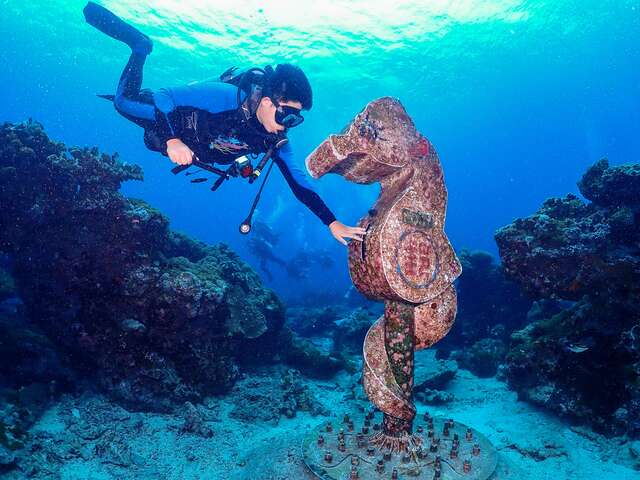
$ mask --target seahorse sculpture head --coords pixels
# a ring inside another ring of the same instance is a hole
[[[460,264],[443,230],[446,210],[447,195],[439,158],[431,143],[417,131],[413,122],[397,99],[385,97],[369,103],[339,135],[331,135],[305,159],[308,170],[316,178],[327,173],[337,173],[356,183],[382,182],[382,191],[374,206],[359,223],[367,229],[366,241],[352,242],[349,248],[350,273],[355,286],[364,294],[377,300],[396,300],[419,304],[429,301],[447,289],[461,272]]]
[[[409,164],[413,155],[419,156],[430,153],[428,143],[417,131],[412,121],[398,100],[389,97],[385,97],[369,103],[340,134],[329,136],[306,160],[307,167],[312,175],[317,178],[327,173],[337,173],[356,183],[366,184],[382,180]]]
[[[456,314],[456,293],[452,282],[461,274],[461,266],[443,229],[446,211],[447,193],[438,156],[430,142],[417,131],[413,122],[399,101],[390,97],[383,97],[369,103],[340,134],[330,136],[307,157],[306,165],[312,176],[317,178],[327,173],[336,173],[353,182],[367,184],[379,181],[382,187],[379,199],[358,224],[368,230],[364,242],[354,241],[349,244],[349,267],[352,280],[357,289],[369,298],[387,301],[385,315],[372,326],[365,341],[364,387],[371,401],[384,412],[398,419],[410,422],[416,414],[411,398],[413,359],[413,349],[427,348],[439,340],[449,331]],[[391,351],[389,330],[398,314],[398,305],[404,305],[399,309],[412,316],[411,327],[399,327],[397,338],[411,337],[411,355],[405,355],[393,369],[385,352]],[[396,367],[411,372],[411,379],[398,379],[403,374]]]

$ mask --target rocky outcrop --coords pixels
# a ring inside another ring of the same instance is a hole
[[[472,345],[459,350],[454,351],[450,358],[456,360],[459,366],[470,371],[479,377],[490,377],[496,375],[500,365],[504,360],[507,353],[507,346],[504,341],[498,338],[484,338],[476,342]]]
[[[482,251],[472,251],[463,248],[459,254],[463,272],[456,283],[459,304],[456,320],[450,332],[437,346],[439,358],[455,358],[461,367],[467,369],[480,376],[486,377],[496,375],[499,364],[503,362],[510,334],[527,323],[527,313],[531,307],[532,301],[518,284],[508,279],[501,265],[497,264],[489,253]]]
[[[422,360],[416,364],[414,393],[417,400],[425,404],[436,405],[447,403],[454,399],[453,393],[445,391],[449,382],[456,376],[458,370],[458,366],[456,362],[448,360],[438,360],[432,359],[428,361]]]
[[[280,339],[281,345],[280,353],[278,357],[287,364],[294,367],[303,373],[308,376],[319,378],[329,378],[343,368],[352,369],[351,361],[346,358],[342,353],[334,350],[328,351],[321,350],[308,340],[297,336],[287,328],[283,328]]]
[[[250,423],[261,421],[276,425],[282,416],[289,418],[295,417],[297,411],[306,411],[314,416],[321,415],[325,416],[329,413],[327,409],[315,396],[303,380],[299,372],[293,368],[283,371],[280,378],[271,371],[261,374],[249,375],[238,383],[232,392],[230,399],[234,406],[230,413],[231,417]]]
[[[166,409],[173,405],[199,399],[202,395],[230,390],[238,376],[238,363],[276,350],[278,332],[284,321],[283,307],[274,293],[264,288],[255,272],[225,245],[208,246],[170,230],[166,217],[143,201],[125,198],[118,190],[123,181],[143,179],[141,169],[95,149],[69,148],[48,138],[40,124],[29,122],[21,124],[3,124],[0,131],[0,250],[11,258],[13,276],[28,318],[38,326],[55,346],[70,354],[76,367],[93,374],[105,390],[132,408]]]
[[[364,308],[357,308],[342,318],[336,321],[336,328],[333,333],[334,347],[337,351],[347,352],[359,355],[362,350],[362,346],[366,335],[368,331],[378,318],[380,316]]]
[[[297,307],[287,308],[286,315],[286,319],[287,323],[294,332],[304,337],[309,337],[327,334],[335,329],[335,323],[340,317],[340,311],[333,305],[319,307]]]
[[[549,198],[535,214],[517,221],[496,231],[496,240],[506,272],[518,281],[523,287],[536,296],[555,296],[570,300],[580,300],[583,295],[602,296],[639,294],[640,286],[640,260],[638,240],[640,236],[640,189],[637,185],[640,169],[638,163],[609,168],[607,160],[601,160],[590,168],[579,183],[582,194],[592,202],[586,203],[573,194],[568,194],[565,198]]]
[[[513,334],[504,374],[509,383],[522,397],[564,415],[580,419],[607,433],[627,433],[634,436],[640,436],[640,281],[640,165],[632,164],[610,167],[605,159],[589,168],[578,185],[589,204],[574,195],[547,200],[534,215],[518,220],[495,233],[505,270],[533,295],[539,298],[564,299],[565,308],[554,314],[539,310],[532,324]]]

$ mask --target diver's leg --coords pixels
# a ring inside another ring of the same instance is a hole
[[[155,108],[153,104],[143,99],[140,94],[143,75],[143,69],[146,57],[152,50],[153,44],[150,38],[105,8],[92,2],[88,2],[83,11],[87,22],[104,33],[127,44],[132,50],[130,58],[121,75],[114,101],[115,108],[124,117],[146,129],[152,125],[155,119]]]
[[[104,33],[127,44],[132,50],[135,53],[146,55],[152,51],[153,44],[150,38],[132,26],[128,24],[107,9],[93,2],[88,2],[83,11],[85,18],[88,23]]]
[[[114,104],[117,111],[126,118],[146,128],[149,124],[155,120],[155,108],[153,104],[142,99],[140,93],[143,75],[143,69],[146,58],[146,55],[132,52],[128,62],[125,67],[121,75],[114,100]]]
[[[120,107],[127,102],[133,102],[148,106],[148,103],[142,102],[140,97],[140,93],[143,77],[143,72],[146,56],[133,52],[124,68],[120,78],[116,92],[115,99],[116,108]]]

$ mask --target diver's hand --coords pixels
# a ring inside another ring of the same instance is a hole
[[[352,238],[359,241],[363,241],[364,236],[366,232],[365,228],[359,227],[353,227],[347,226],[343,224],[337,220],[335,220],[328,226],[334,238],[342,244],[347,245],[345,238]]]
[[[188,165],[192,163],[193,156],[194,154],[192,150],[179,139],[175,138],[167,141],[167,154],[171,160],[173,162],[179,165]]]

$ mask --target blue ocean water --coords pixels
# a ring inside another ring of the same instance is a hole
[[[306,155],[329,134],[338,132],[369,100],[385,95],[398,96],[420,129],[439,150],[450,197],[446,229],[455,248],[480,248],[496,254],[493,232],[516,217],[532,213],[545,198],[577,191],[576,182],[589,164],[605,156],[613,165],[635,160],[639,151],[640,49],[636,36],[640,26],[638,1],[428,1],[267,1],[107,1],[101,2],[152,37],[156,46],[146,65],[144,86],[156,88],[216,77],[229,66],[261,66],[287,61],[301,66],[311,80],[316,101],[304,124],[291,135],[302,163]],[[236,232],[256,190],[238,182],[230,182],[216,194],[170,175],[170,161],[145,149],[139,128],[117,115],[110,104],[95,97],[94,93],[113,93],[129,48],[84,24],[81,1],[2,1],[5,20],[2,29],[0,118],[16,122],[31,116],[43,123],[52,137],[70,144],[94,145],[144,167],[145,181],[125,184],[125,193],[145,199],[168,215],[173,227],[208,242],[224,241],[252,262],[246,239]],[[278,172],[269,183],[257,216],[282,235],[281,251],[284,258],[301,251],[326,250],[337,259],[334,269],[316,272],[293,289],[285,273],[276,269],[271,284],[286,298],[318,287],[319,274],[334,278],[335,293],[344,292],[350,283],[344,268],[345,252],[319,221],[294,198]],[[335,177],[314,182],[323,198],[342,222],[353,225],[377,197],[377,187],[357,186]]]
[[[613,166],[637,161],[640,150],[640,1],[510,0],[412,1],[210,0],[99,1],[152,38],[155,47],[145,66],[144,86],[152,89],[214,78],[231,66],[247,67],[290,62],[303,68],[313,86],[314,106],[291,136],[301,168],[307,155],[331,133],[337,133],[371,100],[384,96],[398,97],[421,131],[437,148],[444,170],[449,199],[445,230],[469,274],[459,278],[456,325],[436,347],[417,353],[415,364],[416,426],[427,410],[483,432],[500,452],[499,478],[526,479],[566,478],[571,480],[632,478],[640,468],[640,441],[626,436],[640,432],[640,321],[632,291],[637,293],[637,239],[637,210],[600,205],[584,223],[559,215],[570,249],[612,238],[612,256],[575,252],[576,263],[593,260],[594,278],[553,278],[559,299],[526,298],[485,255],[461,250],[486,250],[498,260],[494,231],[532,213],[548,198],[579,193],[576,183],[592,163],[606,157]],[[39,236],[27,246],[0,243],[0,477],[86,479],[134,478],[267,480],[293,466],[290,447],[315,425],[371,406],[361,387],[362,338],[379,315],[380,305],[360,309],[342,300],[351,287],[345,250],[313,214],[296,199],[277,169],[271,176],[255,217],[279,239],[272,253],[289,264],[260,267],[258,236],[237,233],[258,188],[236,178],[212,194],[208,184],[191,184],[188,177],[172,175],[170,160],[144,148],[141,129],[120,116],[98,94],[113,93],[130,49],[87,25],[83,19],[84,0],[0,1],[4,18],[0,32],[0,121],[38,120],[50,138],[72,145],[96,146],[144,169],[145,180],[124,183],[125,195],[142,198],[169,218],[172,228],[213,245],[223,241],[251,265],[289,308],[286,312],[224,248],[202,259],[182,262],[185,249],[197,258],[198,248],[166,246],[169,258],[147,262],[148,248],[134,249],[136,228],[148,210],[133,213],[122,244],[139,256],[112,272],[95,251],[88,255],[43,218],[43,209],[27,191],[5,217],[42,227],[60,242],[51,262],[38,258]],[[311,182],[340,221],[353,226],[375,201],[380,187],[354,184],[330,175]],[[4,199],[15,168],[13,155],[1,177]],[[525,288],[541,274],[524,261]],[[96,234],[96,246],[108,244],[109,228]],[[145,225],[145,240],[154,238],[153,221]],[[606,223],[612,236],[590,232]],[[47,173],[34,172],[30,188]],[[15,158],[32,162],[28,149]],[[574,294],[595,285],[580,301]],[[554,277],[554,264],[542,272]],[[295,308],[306,298],[309,308]]]

